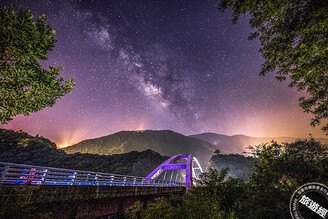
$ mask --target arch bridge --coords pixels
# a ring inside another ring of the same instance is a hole
[[[131,176],[115,174],[86,171],[47,167],[11,163],[0,162],[0,184],[23,185],[45,185],[68,186],[72,185],[99,186],[140,186],[163,187],[186,187],[187,191],[193,184],[193,179],[197,179],[203,171],[199,162],[193,154],[178,154],[168,159],[152,171],[148,176],[144,177]]]
[[[203,172],[202,168],[197,158],[192,154],[187,155],[179,154],[170,158],[164,162],[149,174],[146,178],[153,180],[156,179],[166,180],[166,176],[170,178],[170,181],[175,178],[174,182],[181,183],[185,183],[187,191],[194,183],[194,179],[198,179],[199,175]]]
[[[51,213],[56,218],[62,219],[80,217],[93,217],[114,216],[123,212],[138,200],[143,202],[154,201],[156,197],[169,197],[170,193],[179,196],[183,195],[193,184],[193,179],[197,179],[202,169],[196,157],[192,154],[179,154],[168,159],[152,171],[148,176],[144,177],[130,176],[106,173],[47,167],[10,163],[0,162],[0,207],[3,205],[11,205],[16,201],[25,198],[26,202],[38,213]],[[33,185],[41,185],[36,188],[31,190],[30,189]]]

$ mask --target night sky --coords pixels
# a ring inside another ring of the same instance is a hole
[[[170,129],[187,135],[203,132],[213,132],[230,135],[239,134],[254,136],[279,136],[306,137],[311,132],[315,138],[325,136],[319,128],[313,128],[309,125],[311,116],[303,113],[296,100],[302,95],[287,86],[288,82],[281,83],[275,80],[274,73],[264,77],[259,75],[261,65],[264,61],[259,52],[260,44],[258,40],[249,41],[247,38],[251,31],[248,22],[249,17],[243,16],[235,26],[231,21],[231,13],[220,13],[217,9],[218,1],[165,0],[159,1],[152,0],[144,1],[107,0],[81,1],[55,0],[44,1],[6,1],[5,5],[15,3],[33,11],[38,15],[45,14],[55,30],[57,42],[53,51],[49,52],[48,60],[41,62],[46,69],[49,65],[63,66],[62,77],[75,79],[76,85],[73,92],[58,100],[54,106],[32,114],[28,117],[20,116],[14,118],[5,128],[25,131],[33,135],[38,134],[53,140],[60,146],[74,144],[83,139],[103,136],[122,130],[157,129]]]

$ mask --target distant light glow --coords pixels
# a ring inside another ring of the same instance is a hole
[[[70,145],[59,145],[58,148],[60,148],[60,149],[68,147]]]
[[[278,136],[307,137],[310,132],[315,137],[326,137],[320,128],[312,128],[310,124],[312,116],[304,113],[297,101],[302,94],[293,89],[288,88],[288,82],[277,82],[274,73],[263,77],[259,76],[261,65],[264,61],[259,51],[261,46],[259,41],[247,39],[252,30],[249,24],[249,16],[241,16],[238,24],[232,25],[230,13],[219,13],[213,1],[195,1],[191,4],[188,0],[183,0],[178,4],[173,1],[160,1],[150,5],[148,1],[117,1],[123,14],[128,15],[125,21],[112,2],[99,1],[35,0],[18,2],[24,8],[33,10],[36,15],[47,14],[47,23],[52,24],[57,33],[55,37],[57,41],[53,50],[48,53],[48,60],[42,60],[41,64],[46,68],[53,65],[64,67],[60,75],[66,79],[71,77],[77,82],[73,92],[56,101],[53,107],[31,114],[27,117],[21,116],[16,117],[6,125],[0,127],[15,130],[22,130],[32,135],[38,134],[51,140],[61,147],[75,144],[85,139],[100,137],[124,130],[169,129],[187,135],[205,132],[212,132],[228,135],[242,134],[257,137]],[[3,0],[1,5],[7,6],[16,1]]]

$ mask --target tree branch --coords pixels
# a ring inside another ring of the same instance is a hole
[[[12,55],[8,55],[6,58],[6,59],[3,60],[0,64],[1,67],[5,62],[7,62]]]
[[[12,53],[11,51],[12,54],[8,55],[6,59],[1,62],[0,65],[1,66],[6,62],[8,61],[11,56],[13,56],[13,51]],[[12,37],[10,44],[10,48],[13,44],[13,42],[15,38],[15,34],[13,32]]]

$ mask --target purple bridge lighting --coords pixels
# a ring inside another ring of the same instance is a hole
[[[166,177],[170,177],[170,181],[175,175],[175,181],[178,182],[184,182],[186,185],[186,190],[189,190],[190,188],[193,184],[193,179],[197,179],[199,176],[203,171],[199,162],[197,158],[192,154],[186,155],[182,154],[178,154],[170,158],[164,162],[151,172],[146,178],[153,180],[161,178],[165,181]]]
[[[21,164],[9,163],[0,162],[0,184],[27,185],[65,185],[70,186],[74,185],[105,186],[140,186],[163,187],[185,187],[187,191],[196,183],[192,179],[197,179],[202,172],[203,172],[199,162],[193,154],[185,155],[181,153],[170,158],[164,162],[154,170],[146,177],[142,177],[122,175],[89,171],[85,171],[68,169],[38,166]]]
[[[54,211],[58,218],[68,218],[68,215],[79,214],[79,216],[106,216],[122,212],[133,204],[140,196],[140,199],[147,197],[151,199],[172,194],[181,195],[185,194],[192,186],[196,185],[195,181],[203,171],[197,158],[192,154],[179,154],[170,158],[164,162],[154,170],[146,177],[133,176],[89,171],[48,167],[13,163],[0,162],[0,184],[1,190],[6,191],[0,196],[0,200],[7,200],[8,203],[14,203],[17,198],[12,191],[19,191],[27,186],[40,186],[36,191],[28,194],[25,198],[32,201],[38,208],[43,209],[43,203],[47,203],[47,210],[50,212]],[[73,201],[77,203],[74,208],[67,206],[67,201]],[[24,194],[19,192],[18,195]],[[78,209],[84,209],[79,211]]]

